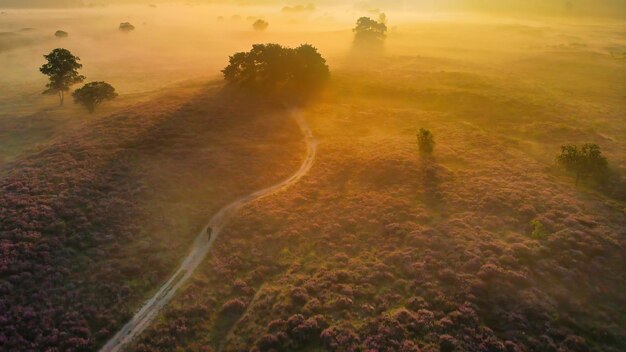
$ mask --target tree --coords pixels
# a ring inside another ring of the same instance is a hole
[[[264,31],[269,27],[269,23],[268,22],[263,20],[264,19],[257,19],[253,24],[253,26],[254,30],[259,31]]]
[[[70,87],[75,84],[83,82],[85,77],[79,74],[78,70],[82,68],[82,64],[79,64],[80,58],[72,54],[68,49],[58,48],[43,57],[47,60],[47,63],[41,66],[40,72],[49,77],[49,82],[46,86],[47,88],[42,94],[59,94],[60,104],[63,107],[65,92],[69,91]]]
[[[223,71],[224,77],[229,83],[238,84],[246,87],[264,91],[279,90],[287,91],[292,90],[301,91],[309,91],[321,86],[329,77],[330,73],[325,60],[314,46],[305,44],[295,48],[289,48],[276,44],[255,44],[250,52],[239,52],[230,57],[229,64]]]
[[[115,92],[115,88],[105,82],[92,82],[86,84],[81,88],[74,91],[72,95],[76,104],[80,104],[86,107],[90,113],[93,113],[98,105],[105,101],[111,100],[117,97],[119,95]]]
[[[418,146],[421,153],[430,154],[433,152],[435,143],[434,139],[434,135],[428,130],[420,128],[419,132],[417,135]]]
[[[355,37],[354,41],[355,45],[361,47],[378,48],[382,46],[386,37],[387,27],[385,23],[376,21],[368,17],[362,17],[357,20],[356,26],[353,30],[355,33]],[[386,20],[386,16],[381,18],[381,20]]]
[[[556,157],[558,165],[562,167],[566,170],[574,174],[576,178],[576,185],[578,185],[580,179],[591,177],[600,183],[608,174],[608,162],[606,158],[602,156],[600,148],[597,144],[584,144],[579,148],[575,145],[566,145],[561,147],[561,154]]]
[[[119,30],[123,32],[129,32],[135,30],[135,26],[128,22],[124,22],[119,25]]]

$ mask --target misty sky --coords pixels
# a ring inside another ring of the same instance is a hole
[[[343,1],[342,4],[353,4],[355,8],[371,8],[395,10],[400,9],[409,10],[432,9],[457,11],[462,10],[524,12],[529,12],[552,15],[563,15],[567,14],[580,15],[599,15],[626,18],[626,0],[357,0],[355,1]],[[143,3],[148,4],[153,3],[176,2],[171,0],[0,0],[0,7],[4,8],[21,7],[58,7],[115,4]],[[186,0],[178,2],[185,3],[223,3],[247,5],[272,4],[279,6],[311,3],[321,6],[333,4],[337,5],[339,1],[333,0],[300,1],[296,0]]]

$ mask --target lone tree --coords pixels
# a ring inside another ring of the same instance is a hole
[[[93,113],[98,105],[105,101],[111,100],[117,97],[119,95],[115,92],[115,88],[105,82],[92,82],[86,84],[81,88],[74,91],[72,95],[76,104],[80,104],[86,107],[90,113]]]
[[[376,21],[368,17],[362,17],[357,20],[356,26],[353,30],[355,33],[354,43],[356,47],[365,48],[378,49],[382,47],[385,39],[386,39],[387,27],[385,23]],[[380,19],[382,20],[386,20],[386,16]]]
[[[421,128],[420,129],[417,135],[417,139],[418,145],[420,152],[426,154],[430,154],[433,152],[435,143],[434,139],[434,135],[428,130]]]
[[[123,32],[130,32],[134,30],[135,30],[135,26],[128,22],[124,22],[119,25],[119,30]]]
[[[320,54],[315,47],[305,44],[295,48],[290,48],[275,44],[255,44],[250,52],[239,52],[230,57],[229,65],[222,71],[226,80],[230,83],[265,92],[278,91],[291,91],[303,93],[310,92],[320,87],[328,80],[330,73],[326,61]]]
[[[72,54],[69,50],[61,48],[57,48],[47,55],[43,56],[48,62],[40,67],[40,71],[49,77],[49,82],[46,86],[47,88],[42,94],[59,94],[60,104],[63,107],[65,92],[69,91],[72,85],[83,82],[85,77],[79,74],[78,70],[82,68],[82,64],[79,64],[80,58]]]
[[[576,178],[576,186],[581,179],[585,179],[591,177],[598,182],[602,182],[608,174],[608,163],[606,158],[602,154],[600,148],[597,144],[583,144],[580,148],[575,145],[566,145],[561,147],[561,154],[557,156],[556,160],[558,164],[566,170],[574,174]]]
[[[262,19],[258,19],[253,23],[253,27],[255,31],[264,31],[269,27],[269,23],[266,21]]]

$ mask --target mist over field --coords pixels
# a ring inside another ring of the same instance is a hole
[[[488,0],[238,1],[0,0],[0,351],[202,351],[593,352],[626,351],[626,4],[623,0]]]

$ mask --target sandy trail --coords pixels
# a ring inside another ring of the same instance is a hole
[[[190,278],[194,271],[202,262],[215,241],[223,229],[238,211],[247,204],[280,191],[296,183],[309,172],[315,159],[317,148],[317,143],[310,128],[299,110],[293,109],[289,113],[297,123],[305,138],[307,152],[306,157],[298,171],[286,180],[237,199],[223,208],[214,215],[193,242],[190,252],[178,269],[167,282],[162,285],[152,298],[146,301],[142,307],[127,324],[112,337],[99,351],[103,352],[120,351],[144,331],[154,319],[162,308],[173,298],[179,288]],[[207,231],[211,227],[212,233],[210,240],[207,240]]]

